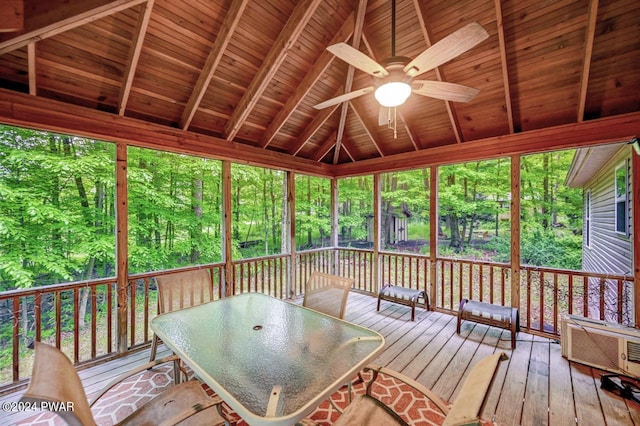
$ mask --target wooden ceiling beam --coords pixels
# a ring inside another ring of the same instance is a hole
[[[155,0],[147,0],[147,3],[141,4],[137,23],[132,42],[122,84],[121,83],[118,101],[118,114],[123,116],[126,108],[133,81],[135,75],[148,25]]]
[[[515,131],[510,90],[510,82],[508,68],[503,20],[503,16],[501,4],[501,0],[495,0],[496,19],[500,53],[503,82],[505,94],[505,103],[509,129],[509,130],[512,135]]]
[[[294,92],[272,121],[262,138],[261,147],[266,148],[271,142],[275,136],[282,127],[295,111],[298,106],[311,90],[312,88],[324,73],[335,57],[335,56],[325,49],[320,55],[309,72],[305,76]],[[328,45],[332,45],[339,42],[343,42],[347,40],[352,36],[354,29],[354,14],[352,13],[345,21],[339,31],[331,40]]]
[[[483,160],[518,155],[628,141],[640,133],[640,112],[637,112],[525,132],[488,138],[476,141],[433,148],[340,165],[330,165],[277,152],[156,124],[145,122],[131,118],[0,88],[0,122],[7,124],[130,144],[130,145],[213,158],[326,177],[341,177],[404,170],[423,167]],[[334,146],[327,142],[322,146],[322,157]]]
[[[589,5],[587,29],[585,39],[585,44],[583,60],[583,65],[581,73],[580,92],[578,103],[578,107],[577,118],[578,122],[582,122],[584,117],[590,70],[591,61],[592,57],[596,26],[598,12],[599,2],[598,0],[591,0]]]
[[[45,2],[35,1],[30,4],[30,8],[25,7],[25,22],[23,31],[16,33],[3,33],[0,37],[0,55],[26,46],[31,43],[54,36],[61,33],[143,3],[149,0],[87,0],[80,2],[57,1],[52,0]]]
[[[313,158],[314,161],[319,162],[327,155],[336,144],[337,134],[336,132],[333,132],[317,150]]]
[[[396,112],[400,117],[403,126],[411,143],[416,151],[423,148],[420,142],[420,139],[413,129],[413,126],[409,123],[404,115],[399,111]]]
[[[603,144],[628,141],[640,134],[640,111],[609,117],[512,134],[427,149],[390,156],[334,166],[335,177],[342,177],[384,172],[407,170],[422,167],[435,166],[485,160],[504,157],[567,149],[572,149]]]
[[[328,119],[334,112],[338,108],[339,104],[318,111],[315,116],[300,135],[295,143],[287,152],[292,155],[297,155],[303,147]],[[343,93],[343,87],[340,87],[333,97],[337,96]]]
[[[364,20],[366,13],[367,0],[358,0],[356,7],[356,13],[354,25],[354,30],[352,40],[352,46],[358,50],[362,36],[364,24]],[[338,127],[338,131],[334,153],[333,164],[337,164],[339,157],[340,149],[342,142],[348,109],[348,102],[343,102],[342,106],[340,119]],[[355,68],[349,64],[348,68],[344,91],[347,93],[351,91],[355,72]]]
[[[225,139],[230,140],[234,139],[244,122],[255,106],[262,94],[285,59],[290,49],[295,43],[306,26],[322,0],[303,0],[298,2],[293,12],[266,57],[232,114],[224,129]]]
[[[228,141],[223,139],[147,122],[119,115],[4,89],[0,89],[0,123],[57,132],[108,141],[120,142],[135,146],[236,162],[281,170],[288,170],[318,176],[331,177],[331,165],[324,164],[278,152]]]
[[[379,155],[383,157],[385,155],[378,143],[376,139],[375,132],[369,122],[364,118],[365,114],[360,112],[357,106],[352,102],[348,102],[356,117],[358,121],[362,126],[365,132],[376,149]]]
[[[432,44],[432,37],[429,30],[426,17],[428,16],[424,7],[419,0],[413,0],[413,2],[416,13],[424,39],[429,48]],[[444,101],[455,138],[458,144],[462,142],[462,132],[459,120],[455,112],[455,108],[452,102],[448,101]],[[446,81],[446,78],[441,67],[436,67],[434,70],[438,81]]]
[[[228,45],[233,35],[248,2],[248,0],[234,0],[229,9],[211,50],[204,65],[180,119],[179,127],[186,131],[189,126],[199,106]]]

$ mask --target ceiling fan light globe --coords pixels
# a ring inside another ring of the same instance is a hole
[[[375,91],[374,95],[377,101],[384,107],[396,107],[402,105],[407,100],[411,93],[411,86],[404,82],[388,82],[378,87]]]

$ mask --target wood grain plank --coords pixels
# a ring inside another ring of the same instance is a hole
[[[571,426],[575,425],[575,412],[573,408],[573,397],[571,383],[571,378],[569,362],[561,356],[561,348],[559,344],[554,343],[550,345],[549,356],[549,367],[550,371],[549,384],[549,425],[558,426]]]

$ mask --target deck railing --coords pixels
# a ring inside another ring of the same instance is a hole
[[[507,306],[511,305],[511,269],[509,264],[456,259],[440,257],[433,266],[428,257],[414,254],[380,252],[376,263],[373,251],[347,248],[323,248],[297,253],[293,262],[290,255],[279,255],[233,262],[233,288],[225,290],[230,294],[261,292],[280,298],[303,295],[305,282],[313,271],[332,273],[355,278],[354,289],[376,295],[379,285],[390,283],[425,291],[430,295],[432,265],[435,271],[435,300],[431,300],[431,307],[456,314],[461,297]],[[117,311],[117,286],[114,278],[109,278],[11,291],[0,293],[0,326],[5,327],[3,335],[11,338],[0,342],[0,348],[4,348],[0,360],[0,395],[30,375],[32,359],[27,349],[34,340],[46,340],[59,347],[78,365],[87,365],[116,355]],[[520,283],[520,321],[523,328],[536,333],[552,337],[560,335],[560,319],[566,314],[573,314],[631,325],[633,320],[632,307],[633,277],[577,271],[521,266]],[[128,280],[128,345],[130,349],[145,347],[151,340],[149,322],[157,314],[155,277],[172,271],[132,274]],[[215,299],[223,296],[224,263],[198,266],[209,269],[213,279]],[[289,283],[291,275],[296,279]]]

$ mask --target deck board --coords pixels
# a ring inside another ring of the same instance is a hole
[[[349,297],[346,320],[374,329],[385,336],[385,349],[373,362],[399,371],[417,380],[449,402],[454,400],[471,367],[482,358],[496,351],[504,351],[510,359],[501,363],[483,411],[483,418],[494,421],[499,425],[576,425],[592,425],[596,424],[619,425],[640,424],[640,404],[621,398],[599,388],[601,371],[568,361],[562,357],[558,341],[535,336],[522,332],[518,334],[516,350],[510,350],[510,331],[464,321],[460,335],[456,335],[456,317],[444,313],[427,311],[417,307],[415,322],[410,321],[410,308],[395,304],[382,302],[380,312],[376,311],[377,298],[354,292]],[[79,373],[90,396],[113,376],[148,361],[148,349],[83,370]],[[0,419],[0,424],[13,424],[26,416],[15,413]],[[21,392],[0,397],[0,402],[17,400]],[[168,354],[163,344],[159,346],[159,357]]]
[[[549,379],[549,424],[553,426],[566,426],[575,425],[575,409],[573,401],[573,393],[569,363],[561,355],[561,348],[560,344],[551,344],[549,355],[550,370]]]

